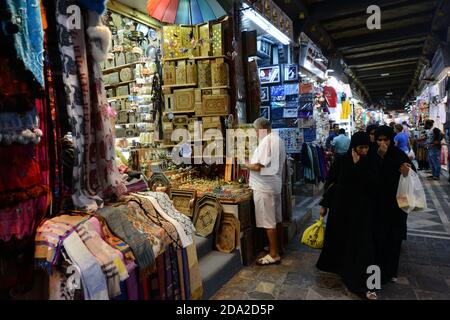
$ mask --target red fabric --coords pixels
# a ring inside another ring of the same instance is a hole
[[[33,145],[14,145],[10,146],[0,146],[0,168],[2,168],[2,173],[0,176],[0,192],[23,190],[41,184],[41,175],[39,166],[36,155],[36,147]]]
[[[324,89],[324,95],[327,102],[330,108],[336,108],[337,106],[337,94],[334,88],[329,86],[325,86]]]

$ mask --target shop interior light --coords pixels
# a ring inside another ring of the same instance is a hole
[[[324,62],[324,59],[320,58],[315,58],[314,60],[318,62]]]
[[[384,73],[380,75],[383,77],[385,77],[391,75],[388,73]]]
[[[243,15],[252,21],[260,27],[279,41],[284,45],[288,45],[291,41],[290,38],[283,33],[274,26],[262,16],[249,6],[245,3],[243,3]]]

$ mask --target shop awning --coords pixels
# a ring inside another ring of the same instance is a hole
[[[150,16],[160,21],[172,24],[184,24],[188,25],[197,24],[217,19],[226,15],[226,11],[223,5],[216,0],[149,0],[147,4],[147,11]]]

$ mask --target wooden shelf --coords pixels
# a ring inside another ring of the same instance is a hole
[[[195,113],[195,110],[190,110],[188,111],[165,111],[163,112],[163,116],[171,113],[174,114],[186,114]]]
[[[189,87],[193,87],[197,86],[197,83],[191,83],[187,84],[171,85],[166,85],[162,86],[163,89],[178,88]]]
[[[193,57],[186,57],[168,58],[164,58],[162,59],[163,63],[166,62],[176,61],[185,60],[200,60],[215,59],[219,58],[230,59],[228,56],[222,55],[218,55],[220,56],[211,56]]]
[[[108,102],[122,99],[125,99],[126,98],[127,100],[130,95],[121,95],[123,96],[119,96],[108,98],[107,97]]]
[[[222,89],[232,89],[228,86],[220,86],[216,87],[205,87],[199,88],[197,89],[206,90]]]
[[[116,123],[114,124],[119,126],[123,125],[129,125],[144,124],[152,124],[149,122],[132,122],[130,123]]]
[[[107,74],[112,73],[119,70],[124,69],[122,68],[132,67],[136,65],[141,62],[132,62],[134,63],[130,63],[114,67],[110,68],[107,68],[103,70],[102,71],[103,74]]]
[[[128,84],[135,82],[135,80],[128,80],[130,81],[126,81],[113,84],[105,85],[105,88],[114,87],[115,87]]]

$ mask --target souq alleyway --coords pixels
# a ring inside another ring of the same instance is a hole
[[[403,243],[400,264],[398,282],[385,285],[379,295],[379,300],[446,300],[450,298],[450,184],[447,180],[447,176],[443,176],[440,181],[431,181],[424,178],[428,175],[424,171],[420,171],[428,202],[428,209],[419,213],[411,214],[408,219],[408,239]],[[254,299],[307,300],[354,300],[360,298],[349,292],[342,283],[338,276],[320,271],[315,267],[320,251],[301,244],[299,240],[302,232],[289,244],[281,265],[261,266],[254,265],[244,268],[221,289],[212,299],[227,299],[250,300]],[[307,222],[303,229],[312,224],[319,216],[319,209],[315,206],[312,218]]]

